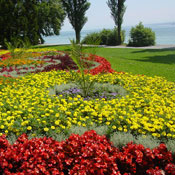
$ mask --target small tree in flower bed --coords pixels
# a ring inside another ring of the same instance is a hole
[[[141,145],[137,145],[130,143],[121,150],[113,146],[106,137],[97,135],[94,130],[85,132],[82,136],[72,134],[67,140],[60,142],[56,141],[51,138],[35,138],[28,141],[27,135],[24,134],[18,138],[16,142],[11,146],[4,136],[0,136],[0,174],[12,175],[30,175],[43,174],[47,175],[51,174],[56,175],[93,175],[130,175],[134,174],[139,175],[160,175],[164,174],[169,175],[175,175],[175,164],[173,164],[173,157],[171,152],[167,151],[166,147],[163,143],[158,147],[152,150],[145,148]]]

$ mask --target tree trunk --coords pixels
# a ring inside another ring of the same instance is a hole
[[[122,44],[121,31],[121,26],[122,25],[118,24],[118,35],[119,45]]]
[[[79,44],[80,42],[80,31],[75,31],[76,37],[76,43]]]

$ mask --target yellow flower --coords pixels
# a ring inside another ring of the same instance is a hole
[[[1,125],[0,128],[3,129],[5,128],[4,125]]]
[[[60,124],[60,120],[56,120],[55,123],[55,125],[59,125]]]
[[[125,128],[124,131],[125,132],[129,131]]]
[[[54,116],[59,117],[59,113],[55,113],[57,114]]]
[[[56,126],[51,126],[51,130],[52,128],[54,131],[55,127]]]
[[[118,130],[121,131],[124,129],[121,127],[119,127]]]
[[[112,127],[112,129],[116,129],[117,128],[114,124]]]
[[[110,122],[106,122],[106,125],[110,125]]]
[[[47,132],[49,131],[49,128],[44,128],[44,131]]]
[[[29,126],[28,125],[27,130],[32,130],[32,128],[33,127]]]

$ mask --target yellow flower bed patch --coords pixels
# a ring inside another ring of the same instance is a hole
[[[48,89],[56,84],[68,83],[70,76],[69,72],[59,71],[60,72],[53,71],[51,72],[28,75],[16,81],[16,82],[6,86],[0,90],[0,135],[3,133],[14,133],[18,135],[25,132],[31,132],[39,133],[54,132],[58,133],[63,130],[69,128],[73,125],[82,126],[88,126],[95,123],[98,125],[106,125],[113,130],[127,132],[129,131],[136,134],[149,134],[156,137],[162,137],[175,138],[175,83],[171,82],[159,77],[151,77],[128,74],[116,74],[118,73],[92,76],[97,82],[107,82],[114,84],[119,79],[121,85],[128,91],[128,95],[119,99],[118,98],[110,100],[100,99],[86,101],[80,95],[74,98],[70,97],[66,99],[62,96],[59,97],[55,96],[50,96]]]
[[[0,49],[0,55],[2,55],[8,53],[10,52],[8,50],[4,50]]]
[[[33,49],[17,49],[13,50],[16,52],[20,52],[21,51],[29,53],[30,52],[41,52],[54,51],[58,51],[56,49],[50,48],[35,48]],[[10,53],[10,51],[8,50],[4,50],[0,49],[0,55],[7,54],[5,53]]]

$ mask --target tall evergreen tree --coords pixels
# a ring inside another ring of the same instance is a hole
[[[90,3],[86,0],[62,0],[63,5],[66,12],[69,20],[75,31],[76,37],[76,43],[80,43],[80,39],[81,35],[80,34],[83,27],[87,21],[87,17],[85,17],[85,14],[88,9],[89,9],[90,5]]]
[[[32,44],[37,44],[39,39],[44,43],[43,36],[58,35],[62,25],[65,17],[65,13],[60,0],[0,0],[0,45],[4,46],[5,45],[4,40],[6,40],[10,42],[15,38],[25,40],[23,39],[28,39],[31,43]]]
[[[124,4],[126,0],[108,0],[107,3],[107,4],[109,7],[111,11],[111,16],[112,16],[116,26],[117,26],[118,32],[118,39],[120,44],[122,43],[121,28],[123,21],[123,17],[126,10],[126,6]]]

